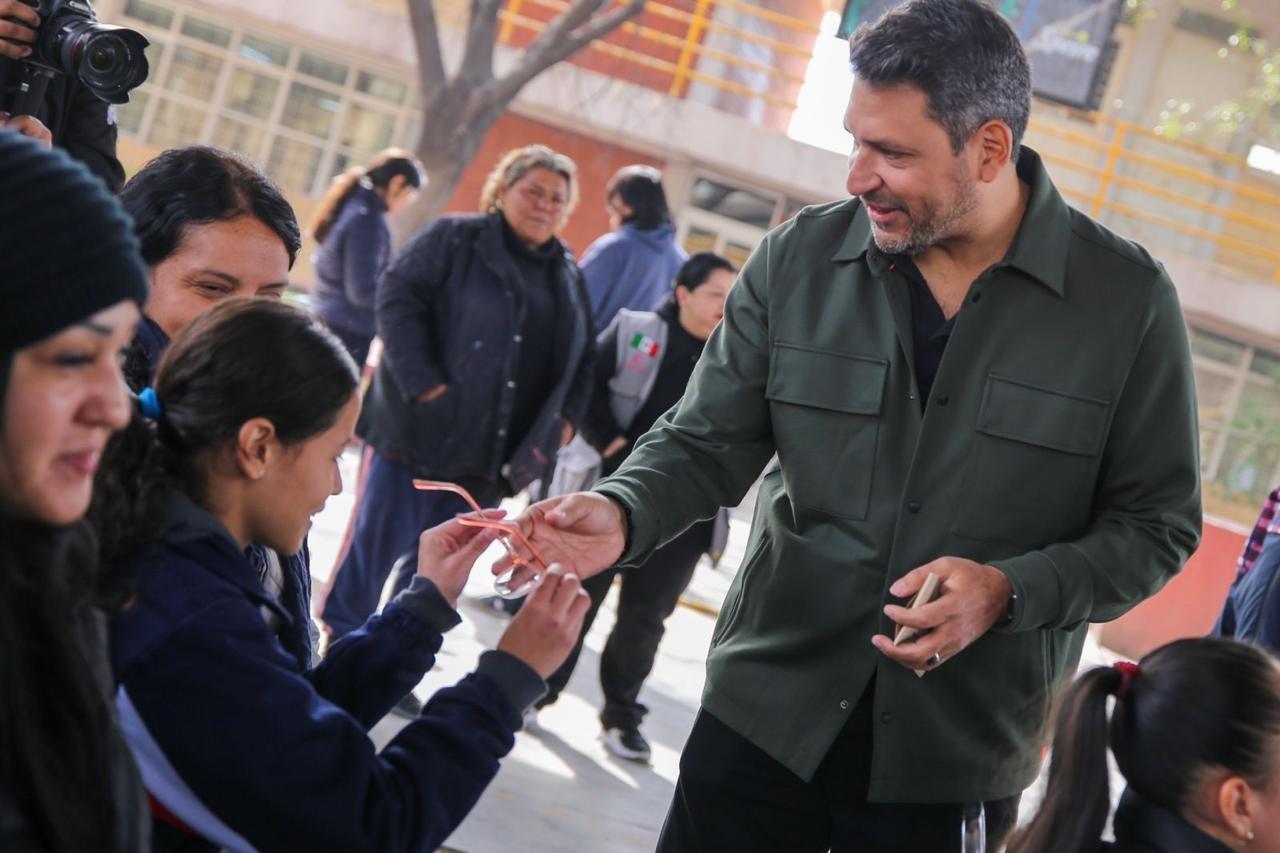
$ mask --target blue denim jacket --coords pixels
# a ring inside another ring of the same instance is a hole
[[[1238,640],[1258,643],[1280,653],[1280,597],[1276,596],[1277,578],[1280,574],[1280,534],[1269,534],[1265,538],[1261,552],[1251,569],[1233,582],[1213,634]]]

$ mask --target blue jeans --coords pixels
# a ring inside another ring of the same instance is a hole
[[[332,641],[361,626],[377,608],[383,587],[393,566],[397,568],[392,595],[407,587],[417,570],[418,540],[422,532],[471,509],[460,497],[448,492],[420,491],[413,487],[414,474],[375,452],[370,454],[362,491],[357,496],[356,518],[349,546],[339,565],[321,617],[329,628]],[[494,505],[501,497],[501,492],[496,486],[488,489],[467,484],[473,495],[482,506]]]

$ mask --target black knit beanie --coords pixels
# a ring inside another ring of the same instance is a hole
[[[10,355],[126,299],[144,304],[148,289],[148,271],[141,258],[131,220],[99,179],[60,150],[49,150],[37,142],[10,130],[0,130],[0,367],[5,367]]]

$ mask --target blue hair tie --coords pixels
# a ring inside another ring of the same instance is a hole
[[[154,421],[159,420],[163,410],[160,401],[156,392],[153,387],[148,387],[138,394],[138,398],[143,416],[147,419]]]

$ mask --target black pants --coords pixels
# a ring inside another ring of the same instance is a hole
[[[641,687],[652,670],[660,642],[664,634],[664,621],[670,616],[691,579],[699,559],[709,546],[712,529],[711,522],[700,522],[654,553],[643,564],[623,571],[616,623],[608,638],[600,659],[600,676],[605,702],[600,719],[604,728],[630,728],[638,726],[648,709],[637,700]],[[549,691],[538,707],[552,704],[568,683],[576,665],[586,636],[618,570],[610,569],[584,581],[583,585],[591,598],[591,604],[576,645],[566,662],[548,679]]]
[[[872,731],[872,688],[868,689],[812,779],[807,783],[707,712],[701,709],[682,753],[675,795],[657,846],[658,853],[715,853],[732,850],[736,853],[826,853],[960,853],[963,804],[868,803]],[[1015,823],[1019,796],[985,803],[988,851],[996,851]]]

